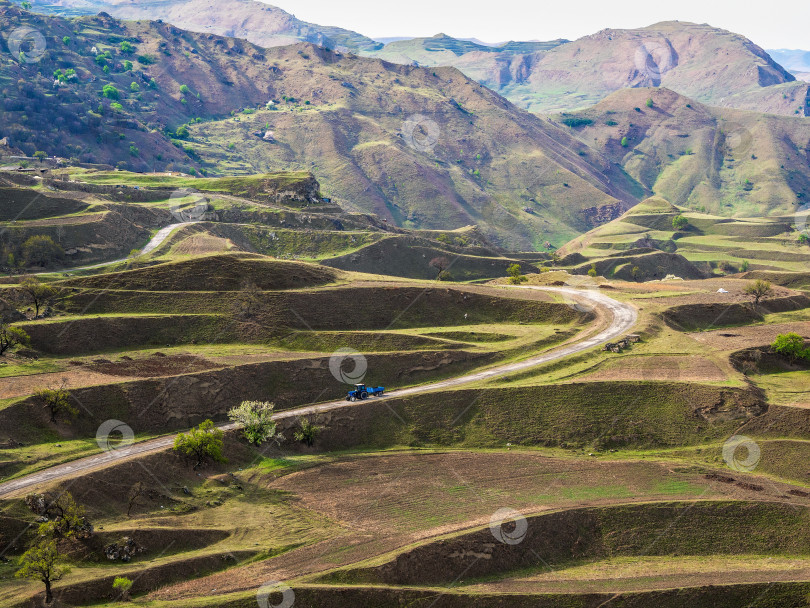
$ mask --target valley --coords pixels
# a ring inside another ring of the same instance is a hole
[[[381,41],[349,28],[315,24],[262,2],[190,0],[51,0],[45,3],[0,2],[0,608],[140,605],[146,608],[499,607],[801,607],[810,593],[810,269],[807,198],[810,194],[810,121],[802,51],[765,51],[746,37],[711,25],[672,20],[637,29],[606,29],[585,37],[486,44],[446,34]]]

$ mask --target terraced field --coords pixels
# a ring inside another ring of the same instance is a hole
[[[53,586],[63,606],[118,604],[115,576],[131,579],[133,603],[153,607],[282,605],[292,597],[296,606],[680,606],[800,606],[810,589],[808,545],[810,418],[806,367],[775,357],[767,347],[780,332],[808,333],[810,299],[802,289],[800,248],[784,245],[785,258],[757,262],[749,252],[781,236],[729,234],[751,260],[748,274],[725,273],[700,259],[723,230],[773,230],[777,220],[731,221],[701,217],[650,200],[616,221],[569,244],[559,255],[503,253],[474,230],[410,232],[329,205],[304,175],[193,182],[197,193],[188,194],[181,179],[71,171],[73,188],[116,186],[111,192],[81,192],[77,209],[64,216],[48,210],[30,220],[98,215],[97,206],[148,214],[154,221],[140,239],[29,270],[54,291],[37,319],[19,289],[26,277],[16,269],[1,280],[0,300],[31,341],[0,356],[0,536],[8,561],[0,563],[0,606],[27,606],[43,593],[40,582],[15,579],[16,561],[35,536],[36,516],[23,500],[30,492],[71,493],[95,527],[91,536],[62,541],[58,549],[73,570]],[[252,445],[228,419],[228,410],[246,400],[274,401],[282,441]],[[172,450],[174,436],[208,419],[224,428],[224,462],[191,463]],[[620,267],[659,264],[663,259],[698,276],[651,280],[625,278]],[[37,390],[64,388],[76,412],[50,417]],[[181,225],[156,248],[117,262],[120,249],[142,246],[180,214]],[[342,400],[357,379],[385,387],[390,396],[352,403]],[[756,276],[783,276],[758,306],[744,290]],[[635,244],[635,226],[656,243],[675,242],[673,253]],[[104,549],[129,543],[137,549],[130,560],[108,559]],[[432,258],[446,256],[454,281],[437,281]],[[518,287],[507,284],[505,268],[516,262],[528,278]],[[311,444],[297,438],[305,419],[321,429]],[[630,332],[637,336],[617,353],[601,346]],[[663,229],[681,212],[690,220],[687,230]],[[13,183],[7,187],[29,196],[39,185]],[[112,223],[107,211],[92,222]]]

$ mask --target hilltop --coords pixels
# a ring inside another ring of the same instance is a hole
[[[607,29],[571,42],[561,41],[542,43],[543,48],[480,48],[456,41],[424,39],[390,43],[374,54],[400,61],[415,61],[427,65],[452,65],[501,94],[517,105],[539,113],[556,112],[583,108],[594,104],[615,91],[625,88],[663,86],[707,104],[782,114],[810,115],[810,87],[782,67],[762,49],[743,36],[704,24],[672,21],[637,29]]]
[[[37,4],[36,10],[52,13],[66,13],[70,15],[105,12],[117,18],[129,20],[162,20],[182,28],[194,31],[244,39],[264,47],[281,46],[304,41],[334,48],[338,46],[354,51],[372,51],[382,47],[380,43],[358,33],[341,28],[308,23],[277,7],[254,0],[153,0],[147,3],[128,0],[53,0],[46,5]]]
[[[607,29],[571,42],[566,40],[511,42],[494,47],[441,34],[430,37],[395,40],[384,45],[354,31],[304,22],[279,8],[253,0],[160,0],[144,3],[121,0],[54,0],[52,4],[36,7],[40,11],[72,14],[106,12],[121,19],[159,19],[192,31],[241,38],[267,48],[305,41],[333,49],[338,48],[399,63],[431,67],[454,66],[472,79],[496,91],[520,107],[539,113],[558,112],[584,108],[623,88],[663,86],[710,105],[789,115],[810,116],[810,86],[806,81],[806,53],[801,51],[775,51],[775,58],[744,36],[705,24],[676,21],[663,22],[636,29]]]

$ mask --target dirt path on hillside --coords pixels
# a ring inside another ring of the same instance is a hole
[[[524,360],[494,367],[483,371],[447,380],[389,392],[385,396],[373,398],[377,401],[397,398],[469,384],[528,369],[589,349],[614,339],[627,332],[636,324],[638,316],[637,311],[632,305],[617,301],[597,291],[558,287],[519,286],[505,289],[521,289],[551,292],[571,300],[571,305],[581,305],[593,307],[601,312],[596,322],[603,314],[612,319],[606,328],[579,341],[563,345]],[[0,496],[6,496],[33,487],[104,467],[111,463],[166,449],[173,444],[175,433],[161,438],[133,444],[125,451],[111,451],[49,468],[22,478],[0,484]],[[288,410],[274,415],[276,420],[306,416],[334,410],[353,407],[355,403],[344,400],[339,400]],[[236,425],[228,424],[218,427],[224,430],[232,430]]]

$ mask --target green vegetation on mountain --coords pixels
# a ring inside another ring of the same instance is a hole
[[[522,111],[450,68],[431,70],[344,55],[310,45],[265,49],[239,40],[186,32],[160,22],[119,22],[105,15],[71,20],[37,16],[3,2],[0,12],[12,25],[38,27],[49,45],[40,62],[20,63],[7,56],[0,68],[4,94],[0,133],[29,156],[39,149],[81,163],[103,163],[140,171],[178,170],[199,175],[232,175],[296,169],[314,172],[326,195],[353,211],[371,212],[407,228],[454,229],[474,224],[499,244],[515,249],[532,249],[549,240],[559,244],[591,226],[587,209],[632,206],[646,191],[600,153],[588,149],[564,129]],[[74,69],[77,77],[54,89],[52,74],[55,69]],[[135,51],[126,55],[119,44],[128,40]],[[58,136],[64,129],[76,134],[70,140]],[[64,35],[72,36],[70,47],[60,43]],[[129,61],[133,57],[148,57],[147,63]],[[141,82],[139,91],[132,91],[131,82]]]
[[[573,124],[572,130],[581,140],[623,167],[626,172],[656,194],[677,205],[701,212],[724,216],[761,216],[792,214],[810,199],[810,122],[805,118],[774,115],[706,106],[665,88],[651,89],[642,88],[617,91],[588,110],[554,117],[562,124]],[[647,106],[646,100],[653,100],[653,106]]]

